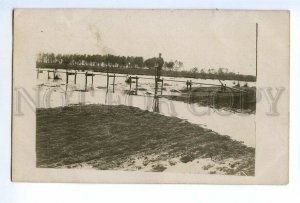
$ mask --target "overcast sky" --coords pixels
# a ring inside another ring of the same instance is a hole
[[[231,71],[255,75],[255,39],[256,27],[255,23],[248,17],[244,17],[238,13],[230,13],[207,11],[203,12],[193,11],[152,11],[148,10],[132,11],[70,10],[66,11],[62,10],[41,11],[29,12],[25,22],[19,21],[25,24],[24,30],[30,31],[30,37],[38,48],[37,50],[42,52],[92,54],[109,54],[129,56],[142,56],[145,58],[156,57],[160,51],[163,57],[166,61],[173,60],[181,60],[184,64],[184,69],[188,70],[193,67],[204,68],[227,68]]]

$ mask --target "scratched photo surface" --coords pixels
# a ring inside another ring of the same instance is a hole
[[[16,180],[82,182],[120,182],[113,179],[100,181],[104,174],[133,175],[132,179],[123,182],[181,182],[244,183],[267,182],[282,183],[287,181],[288,119],[289,27],[289,13],[284,11],[264,11],[172,10],[112,10],[90,9],[16,9],[14,13],[14,81],[13,164],[13,174]],[[272,135],[257,129],[270,128],[262,125],[268,119],[277,127],[278,137],[274,136],[272,142],[281,143],[282,161],[272,155],[275,149],[266,144]],[[268,160],[278,161],[280,177],[276,180],[277,175],[261,178],[261,174],[272,165]],[[29,166],[40,172],[33,178],[26,176],[27,170],[21,171],[27,159]],[[264,140],[259,143],[259,137],[264,134]],[[182,180],[173,177],[181,174]],[[69,179],[61,178],[68,173]],[[206,177],[198,180],[193,177]],[[258,145],[265,147],[257,150]],[[272,21],[277,18],[277,25]],[[92,173],[85,177],[86,172]],[[279,74],[284,80],[280,81]]]

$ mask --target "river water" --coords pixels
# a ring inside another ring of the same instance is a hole
[[[255,114],[241,113],[235,113],[220,109],[216,109],[206,106],[201,106],[198,104],[191,104],[179,101],[174,101],[163,97],[159,98],[154,98],[155,85],[153,76],[139,76],[137,95],[128,94],[129,86],[125,81],[127,75],[116,74],[115,81],[115,90],[113,93],[113,77],[109,81],[109,89],[106,88],[107,82],[107,78],[105,74],[101,75],[94,75],[93,83],[90,76],[85,87],[85,75],[78,72],[76,82],[74,85],[74,76],[69,76],[68,85],[66,85],[66,75],[64,70],[58,70],[57,75],[62,79],[58,80],[53,80],[53,73],[49,73],[52,79],[48,79],[48,72],[45,69],[38,74],[38,84],[40,92],[40,108],[50,108],[74,104],[95,104],[124,105],[137,107],[143,110],[155,111],[166,116],[175,116],[179,118],[212,130],[223,135],[229,135],[232,139],[244,142],[244,144],[251,147],[255,147]],[[179,91],[187,87],[185,81],[190,80],[197,83],[220,84],[219,80],[207,80],[188,78],[179,78],[163,77],[164,81],[164,89],[161,95],[180,95]],[[221,81],[229,87],[234,85],[232,81]],[[255,86],[255,83],[247,82],[248,87]],[[132,83],[131,91],[135,89],[135,83]],[[244,81],[239,83],[244,86]],[[88,91],[84,91],[86,87]],[[198,84],[197,87],[202,85]]]

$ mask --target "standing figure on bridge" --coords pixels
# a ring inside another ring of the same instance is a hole
[[[156,76],[158,80],[160,79],[162,68],[164,64],[164,61],[162,57],[160,56],[163,54],[159,53],[159,57],[156,61],[155,68],[156,66]]]

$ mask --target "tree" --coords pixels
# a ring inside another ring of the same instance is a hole
[[[179,71],[183,66],[183,62],[176,60],[175,60],[174,64],[174,68],[172,68],[176,71]]]
[[[195,67],[191,69],[191,72],[194,73],[194,74],[199,72],[198,68],[196,67]]]
[[[164,67],[165,65],[166,69],[170,70],[170,71],[174,69],[174,67],[175,63],[172,61],[168,62],[165,62]]]
[[[205,74],[205,70],[202,68],[200,71],[200,72],[203,76]]]
[[[156,62],[156,58],[154,57],[149,59],[148,59],[144,61],[144,66],[145,66],[150,69],[150,68],[154,68]]]
[[[62,64],[65,66],[68,66],[70,64],[71,60],[70,56],[66,55],[65,54],[62,60]]]
[[[224,74],[223,69],[224,68],[219,68],[218,71],[218,75],[223,75]]]
[[[133,62],[136,67],[141,67],[141,69],[144,65],[144,61],[143,57],[135,57],[133,61]]]

